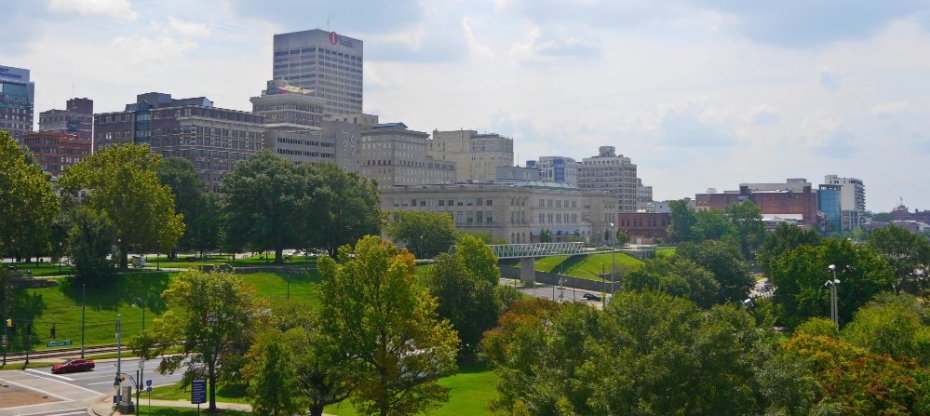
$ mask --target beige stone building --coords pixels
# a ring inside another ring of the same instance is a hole
[[[614,146],[600,146],[598,156],[584,158],[578,169],[578,187],[587,190],[609,192],[617,198],[618,204],[618,212],[636,212],[637,208],[638,185],[637,178],[637,166],[632,163],[630,158],[622,155],[617,155]]]
[[[361,134],[361,142],[359,146],[359,173],[364,177],[376,180],[380,188],[385,189],[397,185],[447,184],[454,182],[456,166],[454,162],[435,160],[427,156],[429,134],[408,129],[403,123],[389,123],[374,126]]]
[[[490,182],[495,181],[498,167],[509,167],[514,165],[513,140],[496,134],[480,134],[473,130],[443,131],[434,130],[429,149],[430,154],[434,159],[455,162],[456,166],[455,182]]]
[[[382,196],[382,210],[386,212],[407,211],[420,211],[446,213],[452,217],[456,227],[466,232],[488,234],[495,239],[515,243],[538,242],[542,230],[548,230],[553,241],[600,241],[610,222],[616,221],[616,202],[610,194],[602,192],[588,192],[572,187],[540,182],[527,182],[523,184],[464,184],[409,186],[396,186],[384,189]]]

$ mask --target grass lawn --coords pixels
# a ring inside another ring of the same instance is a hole
[[[191,396],[190,387],[186,389],[182,389],[180,383],[174,385],[164,386],[154,388],[151,397],[152,399],[169,400],[190,400]],[[245,388],[242,386],[224,386],[217,382],[218,387],[216,394],[216,398],[217,402],[222,402],[250,404],[246,397]]]
[[[673,256],[676,252],[676,248],[674,247],[660,247],[656,249],[656,258],[662,258],[669,257]]]
[[[115,322],[118,313],[122,318],[122,333],[124,342],[142,331],[142,312],[140,308],[131,306],[134,298],[146,300],[146,322],[165,311],[166,306],[160,295],[178,273],[158,272],[120,274],[109,287],[101,288],[86,288],[86,345],[103,345],[115,343]],[[65,279],[53,279],[60,284],[53,287],[17,290],[14,294],[11,315],[18,325],[17,333],[10,336],[11,352],[24,350],[22,335],[26,322],[32,322],[32,350],[47,349],[52,325],[56,326],[56,340],[73,340],[73,347],[79,347],[81,338],[81,313],[82,291],[80,285],[72,285]],[[319,275],[315,273],[291,275],[272,273],[239,274],[247,282],[255,286],[258,294],[268,300],[272,307],[288,299],[288,282],[290,282],[290,301],[315,305],[319,304]]]
[[[612,253],[598,253],[582,256],[554,256],[535,259],[535,270],[550,273],[559,273],[581,278],[600,281],[599,274],[604,273],[609,273],[612,261]],[[625,253],[616,252],[613,261],[618,270],[632,271],[641,267],[642,261]]]
[[[274,265],[274,253],[266,255],[258,255],[232,260],[229,255],[206,255],[202,258],[195,255],[179,255],[176,260],[170,260],[165,256],[146,256],[146,267],[186,268],[190,269],[208,265],[216,265],[228,263],[235,267],[240,267]],[[297,256],[287,257],[286,255],[284,265],[306,265],[316,262],[316,258],[301,256]]]

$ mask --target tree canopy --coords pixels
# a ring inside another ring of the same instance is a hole
[[[458,231],[452,222],[452,218],[449,214],[418,211],[398,211],[392,213],[393,220],[388,224],[386,232],[397,242],[406,242],[409,249],[419,258],[432,258],[438,254],[447,251],[455,243]]]
[[[90,190],[85,205],[105,215],[113,225],[116,234],[120,268],[127,268],[127,255],[130,250],[141,252],[158,249],[164,251],[173,248],[184,231],[183,215],[175,213],[175,203],[171,188],[161,184],[156,173],[161,161],[161,156],[150,152],[148,145],[139,146],[127,144],[108,147],[91,155],[66,171],[60,183],[67,191],[74,193],[83,189]]]
[[[715,240],[709,240],[699,243],[688,243],[680,245],[675,255],[687,258],[712,273],[720,288],[718,302],[739,302],[747,298],[749,291],[755,283],[750,274],[748,265],[735,245]]]
[[[867,244],[887,262],[893,271],[896,278],[894,288],[897,293],[905,292],[915,295],[924,295],[930,287],[930,241],[924,236],[913,233],[906,229],[893,225],[872,230],[866,240]]]
[[[48,253],[51,227],[59,211],[59,202],[49,178],[42,170],[28,150],[18,145],[13,137],[6,131],[0,131],[0,254],[8,254],[19,258]]]
[[[802,245],[818,245],[822,239],[821,235],[814,229],[803,229],[795,225],[781,224],[774,231],[766,236],[762,245],[757,254],[757,261],[764,272],[769,273],[769,265],[782,255]]]
[[[454,371],[459,340],[449,321],[436,319],[437,300],[417,284],[413,274],[414,257],[406,251],[399,251],[391,244],[383,242],[377,237],[371,236],[360,239],[353,249],[347,246],[340,248],[337,262],[325,256],[318,264],[323,276],[322,291],[324,300],[321,309],[327,333],[334,334],[340,351],[352,359],[360,380],[353,399],[360,414],[403,415],[419,413],[448,398],[448,389],[439,385],[437,379]]]
[[[701,307],[708,308],[715,304],[723,302],[723,295],[720,289],[720,285],[712,273],[686,257],[677,255],[667,258],[659,258],[645,262],[642,268],[632,271],[624,281],[624,288],[628,290],[642,291],[651,290],[664,292],[671,295],[689,299]]]
[[[170,187],[175,197],[175,211],[183,216],[185,225],[184,232],[178,243],[178,247],[183,250],[196,250],[201,252],[218,247],[220,242],[220,224],[218,197],[206,191],[203,183],[192,163],[188,159],[172,158],[163,159],[158,168],[157,173],[161,183]]]

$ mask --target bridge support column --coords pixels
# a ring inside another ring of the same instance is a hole
[[[520,277],[524,287],[534,287],[535,281],[535,259],[531,257],[520,258]]]

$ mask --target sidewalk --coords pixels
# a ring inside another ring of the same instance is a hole
[[[112,396],[107,396],[102,399],[94,403],[88,410],[88,415],[97,416],[112,416],[122,414],[113,410],[112,401]],[[191,408],[195,408],[198,406],[185,400],[151,400],[151,405],[161,407]],[[251,412],[251,406],[247,404],[217,402],[217,408],[225,410],[233,410],[245,412]],[[141,405],[143,409],[149,405],[149,401],[143,398]],[[209,407],[205,404],[201,404],[201,409],[203,410]]]

